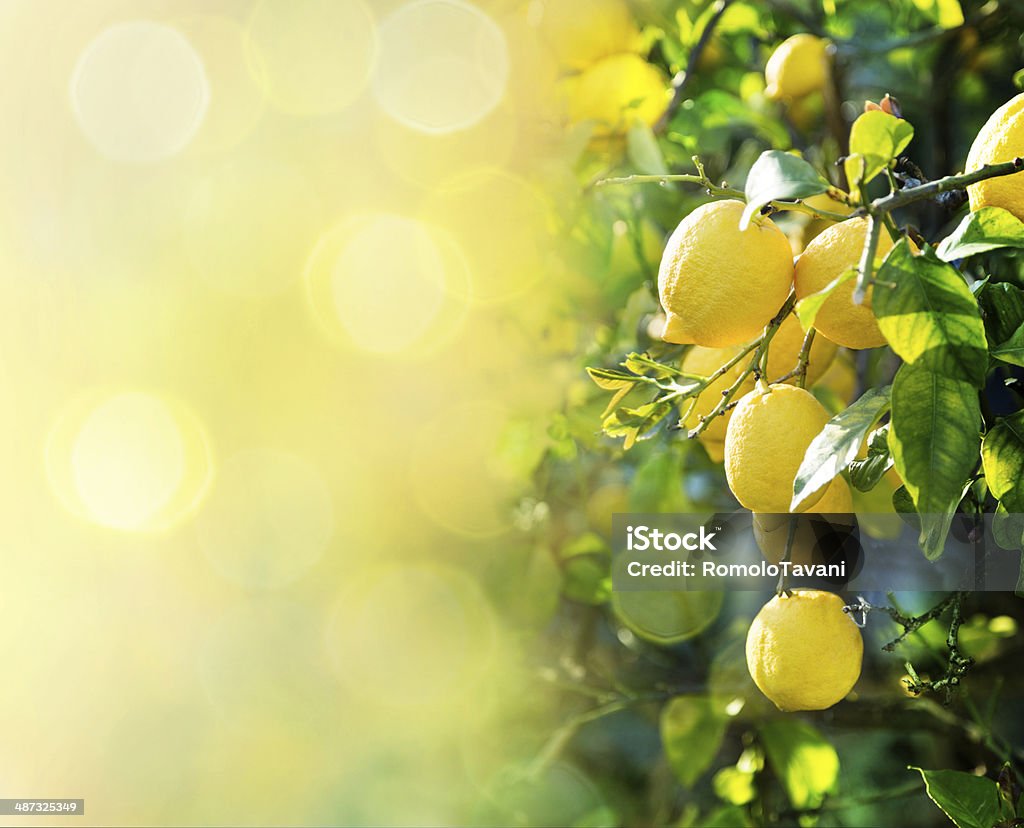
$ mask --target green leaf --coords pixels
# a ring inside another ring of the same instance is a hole
[[[623,364],[627,369],[638,375],[649,376],[662,379],[680,375],[680,371],[670,366],[655,360],[645,353],[630,353],[626,358]]]
[[[894,464],[888,446],[888,424],[869,434],[868,450],[864,459],[853,461],[849,467],[851,483],[860,491],[869,491],[874,488],[888,470]]]
[[[851,129],[850,140],[850,155],[846,163],[848,180],[854,182],[863,179],[863,183],[867,183],[888,166],[890,162],[902,152],[910,142],[915,132],[909,122],[879,110],[873,110],[862,114],[856,119]]]
[[[996,207],[984,207],[976,211],[971,212],[963,219],[956,229],[939,244],[936,253],[939,258],[947,262],[995,249],[1007,247],[1024,248],[1024,223],[1011,213],[1004,209]]]
[[[666,755],[677,777],[685,787],[689,787],[709,768],[717,753],[725,734],[727,719],[708,698],[695,696],[679,696],[672,699],[663,709],[660,722],[661,736]]]
[[[639,381],[634,374],[613,369],[593,368],[588,367],[586,370],[591,379],[601,388],[605,390],[619,390],[625,388],[630,388]]]
[[[838,276],[823,289],[800,300],[796,303],[795,310],[797,316],[801,323],[802,327],[806,330],[813,326],[817,315],[823,305],[833,291],[843,284],[856,278],[857,274],[857,268],[848,268]]]
[[[892,388],[892,407],[889,444],[898,471],[922,521],[920,544],[926,556],[931,559],[940,557],[953,513],[961,498],[965,482],[973,472],[978,458],[981,420],[977,391],[968,383],[932,372],[922,366],[904,364],[897,373]]]
[[[956,269],[936,258],[930,249],[916,255],[912,252],[907,239],[903,238],[895,245],[876,274],[877,283],[872,296],[872,306],[880,328],[894,351],[907,362],[947,376],[968,382],[979,388],[984,386],[988,365],[988,344],[978,305],[965,281]]]
[[[1024,325],[1021,325],[1007,340],[996,346],[991,349],[991,355],[996,358],[1004,362],[1019,366],[1024,367]]]
[[[645,122],[639,121],[627,133],[627,149],[628,157],[639,173],[650,175],[666,175],[669,170],[657,140],[651,128]]]
[[[756,797],[755,774],[749,771],[743,771],[734,766],[729,766],[718,771],[713,778],[713,788],[717,796],[724,801],[736,805],[742,805],[751,801]]]
[[[759,731],[768,761],[781,781],[793,807],[799,809],[814,808],[820,806],[826,794],[833,792],[838,780],[840,765],[837,753],[816,728],[805,722],[795,719],[781,719],[764,723]]]
[[[872,388],[847,408],[832,418],[817,437],[810,444],[795,478],[791,509],[796,512],[808,497],[830,482],[854,461],[867,434],[889,406],[890,388],[886,386],[882,388]]]
[[[990,828],[1002,818],[997,784],[991,779],[953,770],[927,770],[917,767],[910,767],[920,773],[925,783],[927,794],[958,828]]]
[[[964,25],[964,15],[959,0],[914,0],[914,5],[926,15],[929,20],[937,24],[942,28],[949,29]]]
[[[795,155],[778,150],[769,150],[762,153],[752,166],[748,174],[745,189],[747,205],[741,218],[740,229],[745,230],[754,214],[773,200],[794,200],[826,192],[830,185],[809,163]]]
[[[921,532],[921,522],[914,505],[913,499],[905,486],[901,485],[893,493],[891,500],[894,511],[898,514],[905,523],[917,531]]]
[[[1010,339],[1024,323],[1024,290],[1008,283],[987,284],[977,297],[982,309],[988,340],[992,343],[1003,343]]]
[[[993,516],[992,523],[992,535],[998,546],[1003,549],[1010,551],[1021,550],[1024,546],[1024,515],[1017,513],[1010,513],[1003,504],[999,502]],[[1024,572],[1024,561],[1022,561],[1022,572]]]
[[[1024,513],[1024,412],[1019,412],[1011,416],[999,419],[983,438],[982,445],[982,458],[986,481],[993,496],[1001,502],[1009,512]]]

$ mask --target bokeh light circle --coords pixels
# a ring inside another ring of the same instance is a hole
[[[331,494],[320,472],[308,462],[295,455],[274,449],[256,448],[236,452],[223,463],[206,507],[196,521],[198,543],[215,569],[227,579],[248,588],[271,589],[283,587],[298,579],[320,560],[334,534],[335,520]]]
[[[72,107],[80,128],[99,153],[111,160],[141,163],[158,161],[180,152],[199,131],[210,100],[210,91],[202,60],[187,39],[176,28],[150,21],[130,21],[116,24],[104,30],[83,51],[72,74],[70,88]]]
[[[317,244],[306,266],[307,295],[315,317],[331,338],[362,351],[382,355],[425,355],[456,334],[465,312],[464,296],[468,292],[466,267],[448,235],[424,222],[390,213],[366,213],[349,216],[326,233]]]
[[[495,108],[505,95],[509,73],[508,44],[500,27],[478,8],[462,0],[415,0],[402,6],[380,24],[381,59],[374,77],[374,91],[379,107],[396,120],[424,133],[447,133],[467,128],[477,123]]]
[[[489,668],[496,645],[497,625],[492,607],[473,580],[456,569],[427,565],[393,566],[361,572],[348,584],[334,606],[326,628],[326,647],[331,666],[338,680],[359,697],[381,704],[403,707],[457,704]]]
[[[179,26],[201,57],[210,87],[210,104],[200,129],[190,149],[208,152],[223,152],[235,147],[254,130],[266,107],[266,94],[247,67],[245,30],[239,23],[226,16],[216,15],[196,15],[180,20]]]
[[[208,444],[201,424],[181,403],[137,390],[108,393],[95,392],[71,403],[50,432],[46,447],[46,467],[51,486],[66,509],[99,525],[127,532],[158,532],[174,526],[194,511],[210,486],[213,470]]]
[[[248,53],[252,70],[275,106],[288,113],[299,115],[322,115],[342,110],[355,101],[367,85],[376,59],[378,47],[376,23],[367,5],[361,0],[261,0],[254,9],[248,24]]]

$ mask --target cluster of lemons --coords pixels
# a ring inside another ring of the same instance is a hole
[[[710,378],[764,332],[791,293],[799,300],[819,292],[860,261],[868,227],[866,218],[854,217],[834,224],[820,219],[811,240],[794,261],[787,237],[769,217],[757,216],[741,231],[742,202],[728,199],[706,203],[685,217],[668,240],[659,271],[659,291],[666,318],[661,336],[668,342],[691,345],[681,363],[684,372]],[[828,421],[830,415],[813,394],[795,384],[793,376],[805,337],[798,319],[790,314],[781,322],[769,344],[763,378],[744,378],[736,407],[709,422],[699,436],[711,459],[724,462],[728,485],[739,502],[754,513],[755,538],[767,559],[778,562],[790,547],[799,555],[800,518],[788,517],[796,473],[809,446]],[[847,696],[860,676],[863,640],[837,595],[820,590],[800,589],[780,593],[761,609],[748,631],[746,654],[750,674],[763,693],[784,711],[825,709]],[[870,288],[863,303],[854,303],[852,281],[830,292],[814,321],[817,333],[807,357],[806,385],[822,382],[841,347],[854,351],[888,344],[872,313]],[[781,43],[766,65],[766,95],[785,102],[797,101],[820,90],[828,78],[827,43],[803,33]],[[995,111],[976,137],[967,160],[967,172],[1024,155],[1024,93]],[[971,210],[1000,206],[1024,221],[1024,186],[1016,175],[985,180],[967,188]],[[722,393],[744,377],[749,361],[745,357],[707,386],[684,413],[684,426],[694,429],[720,404]],[[802,508],[829,515],[849,515],[854,509],[849,483],[839,476],[806,499]],[[849,209],[826,195],[807,200],[813,207],[849,214]],[[894,246],[888,234],[882,234],[877,254],[879,263]],[[789,540],[791,520],[798,520],[793,540]]]
[[[664,112],[670,95],[668,80],[663,71],[645,60],[646,43],[625,0],[590,0],[584,14],[575,0],[548,0],[543,5],[539,28],[565,74],[561,83],[567,116],[572,123],[591,122],[594,126],[594,137],[600,139],[622,134],[637,122],[653,126]]]

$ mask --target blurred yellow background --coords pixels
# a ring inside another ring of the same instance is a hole
[[[559,301],[551,236],[559,175],[553,62],[530,20],[530,4],[498,0],[8,0],[0,5],[2,148],[0,155],[0,437],[3,441],[0,756],[0,797],[85,797],[88,824],[451,824],[469,821],[479,793],[509,759],[516,719],[527,706],[518,637],[485,586],[530,563],[511,528],[532,465],[527,447],[563,392],[570,371],[556,362]],[[558,575],[541,572],[538,596],[553,601]]]

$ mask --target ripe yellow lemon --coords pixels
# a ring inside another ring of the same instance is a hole
[[[773,100],[801,98],[824,87],[828,74],[827,51],[828,42],[805,32],[788,38],[775,49],[765,66],[766,96]]]
[[[539,30],[561,65],[567,68],[581,70],[603,58],[614,54],[638,51],[642,45],[642,38],[626,0],[589,0],[584,9],[576,0],[547,0],[543,4]]]
[[[828,227],[809,244],[797,260],[795,271],[796,298],[801,299],[822,290],[848,269],[857,267],[863,251],[868,223],[867,218],[854,218]],[[837,344],[854,349],[872,348],[885,345],[887,341],[879,328],[871,307],[871,287],[862,305],[853,303],[854,279],[833,290],[820,309],[814,323],[820,333]],[[880,261],[894,245],[891,239],[884,230],[880,235],[876,261]]]
[[[594,136],[599,138],[622,134],[638,122],[653,125],[666,109],[671,94],[668,81],[662,71],[635,54],[624,53],[602,58],[579,74],[565,79],[561,88],[566,98],[568,117],[574,124],[592,120],[595,124]]]
[[[748,357],[741,360],[732,368],[704,389],[695,400],[685,400],[680,407],[685,411],[693,404],[684,420],[686,429],[696,428],[700,423],[700,418],[709,414],[722,399],[722,393],[734,384],[750,362]],[[681,370],[685,373],[706,377],[714,373],[736,355],[740,348],[710,348],[695,346],[688,350],[681,363]],[[724,460],[724,440],[731,411],[727,411],[710,422],[707,428],[698,437],[711,460],[716,463]],[[742,396],[754,388],[754,379],[748,376],[737,395]]]
[[[777,312],[790,292],[793,275],[792,254],[786,235],[768,218],[756,217],[744,232],[738,228],[745,204],[737,199],[705,203],[683,219],[668,240],[659,268],[659,294],[667,316],[663,337],[668,342],[718,347],[742,344],[756,337]]]
[[[766,560],[772,563],[779,563],[784,558],[788,541],[791,521],[796,520],[791,556],[791,562],[805,565],[829,563],[829,557],[839,552],[844,539],[854,530],[853,500],[849,485],[841,476],[832,481],[825,494],[813,508],[812,513],[797,515],[754,513],[753,518],[753,529],[755,540]]]
[[[791,313],[781,324],[769,344],[766,380],[774,382],[794,370],[797,366],[804,339],[806,335],[797,317]],[[811,346],[807,368],[806,384],[811,385],[818,381],[829,368],[838,350],[837,346],[824,336],[816,335]],[[790,383],[795,383],[796,377],[786,380]]]
[[[757,687],[782,711],[821,710],[836,704],[852,690],[860,675],[863,655],[863,642],[860,631],[851,618],[843,612],[844,600],[832,593],[809,589],[796,589],[789,595],[778,595],[765,604],[752,622],[746,641],[747,668]]]
[[[1018,156],[1024,155],[1024,92],[1013,98],[993,113],[978,133],[969,151],[966,164],[966,172],[972,172],[986,165],[1009,161]],[[1000,207],[1011,212],[1019,219],[1024,220],[1024,175],[1016,174],[988,179],[968,187],[970,209],[974,211],[986,206]]]
[[[725,469],[729,486],[737,500],[746,508],[754,512],[775,513],[789,513],[795,478],[808,447],[829,420],[828,413],[811,393],[795,386],[776,384],[765,390],[755,389],[740,400],[728,425],[725,442]],[[810,497],[801,511],[810,510],[825,493],[823,488]]]

